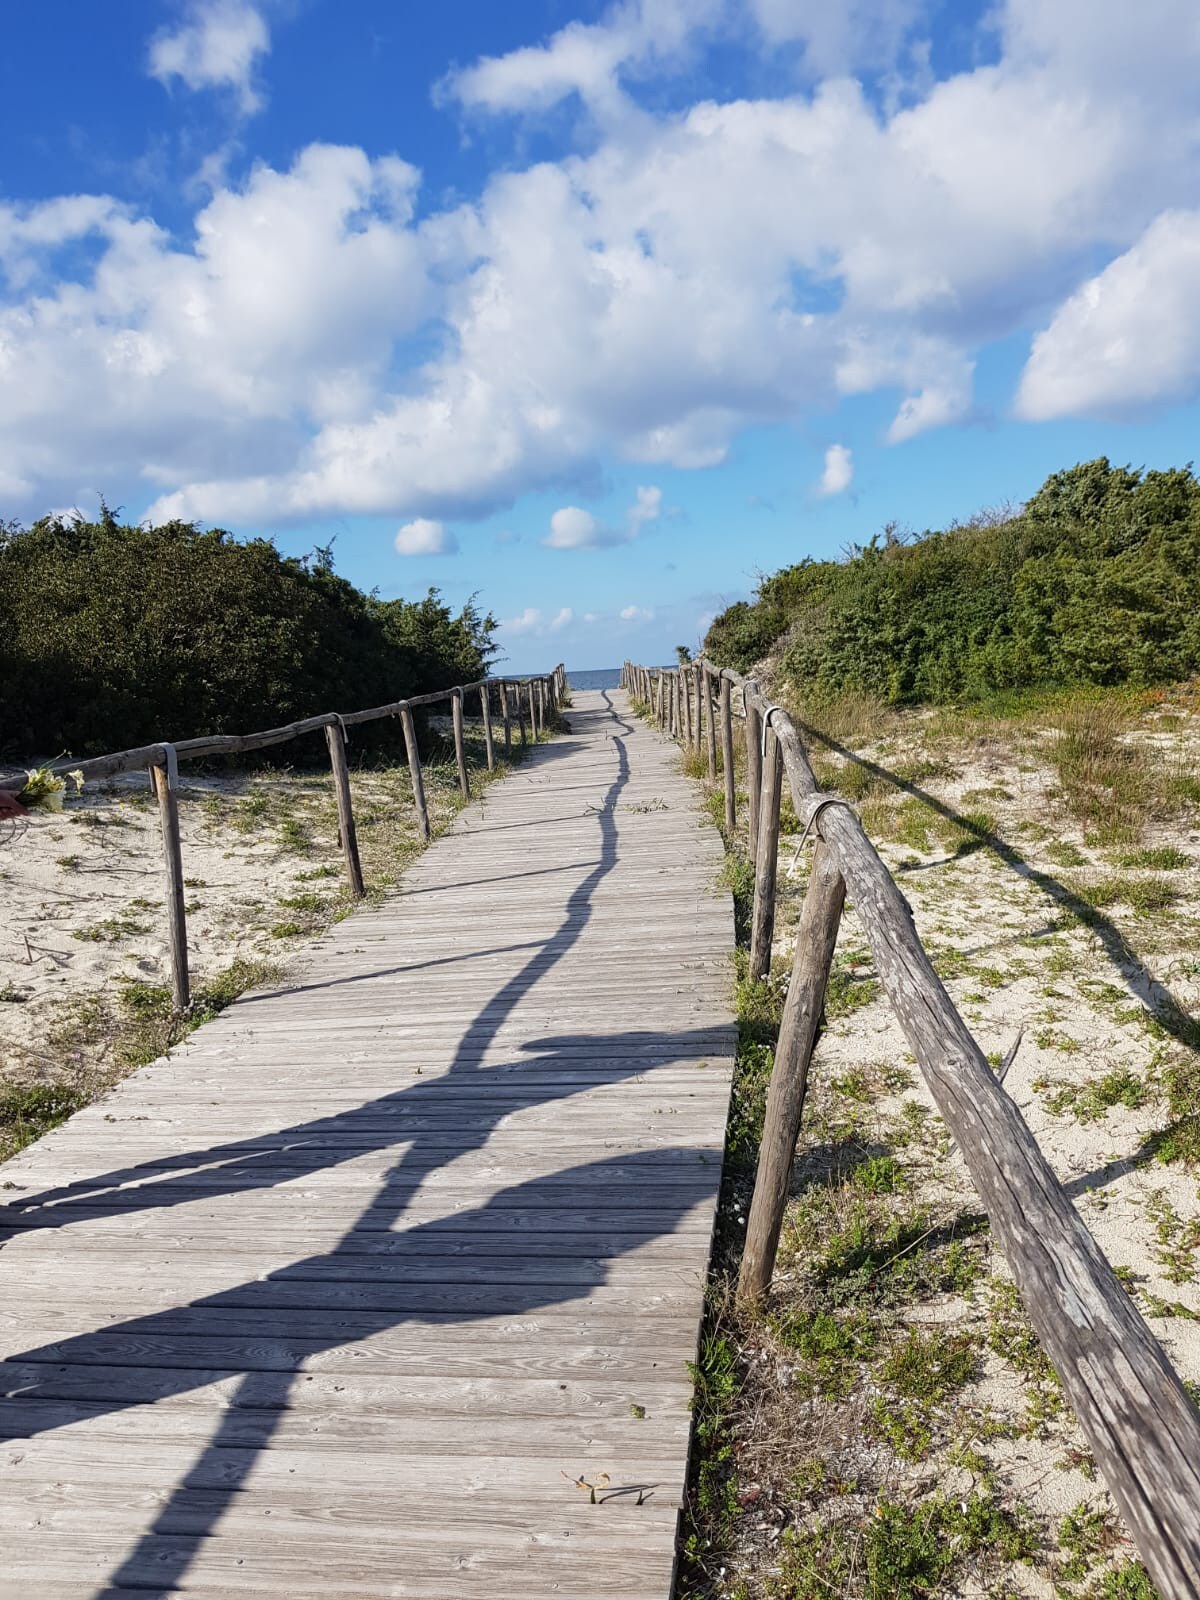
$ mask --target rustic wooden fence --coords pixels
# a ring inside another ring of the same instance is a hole
[[[464,728],[465,697],[478,694],[488,770],[495,770],[493,711],[500,717],[505,753],[512,750],[514,721],[522,748],[527,743],[527,726],[534,742],[557,709],[566,691],[565,669],[560,663],[551,673],[526,679],[490,678],[359,711],[326,713],[252,734],[203,736],[173,743],[162,742],[79,761],[61,760],[53,764],[52,771],[80,773],[86,783],[148,768],[159,807],[163,842],[173,1005],[181,1013],[190,1005],[184,882],[177,798],[179,761],[253,752],[323,730],[327,742],[338,815],[339,837],[350,895],[360,899],[365,891],[354,819],[346,753],[346,728],[395,716],[401,720],[419,830],[426,841],[431,833],[413,710],[450,701],[458,778],[463,797],[470,795]],[[18,793],[26,779],[0,780],[0,789]]]
[[[770,1286],[800,1126],[807,1079],[843,906],[848,895],[871,948],[878,974],[951,1136],[957,1142],[1028,1313],[1162,1600],[1195,1600],[1200,1594],[1200,1416],[1159,1344],[1092,1237],[941,983],[915,929],[912,912],[847,801],[819,790],[799,734],[785,710],[770,703],[755,680],[699,660],[670,670],[624,664],[622,683],[663,731],[706,758],[709,780],[716,783],[720,744],[727,830],[735,828],[734,692],[744,719],[749,845],[756,866],[749,972],[762,978],[770,967],[783,775],[802,827],[815,840],[769,1092],[760,1154],[737,1290],[742,1302],[759,1302]]]

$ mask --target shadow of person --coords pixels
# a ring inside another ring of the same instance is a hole
[[[346,1243],[229,1290],[14,1354],[3,1367],[6,1398],[0,1406],[0,1436],[9,1441],[29,1439],[46,1430],[93,1423],[131,1406],[162,1402],[241,1373],[213,1435],[131,1552],[114,1552],[110,1587],[172,1590],[191,1566],[279,1428],[297,1375],[323,1353],[420,1323],[442,1330],[484,1318],[497,1321],[496,1345],[520,1366],[520,1345],[529,1342],[553,1374],[554,1334],[509,1325],[536,1312],[578,1306],[602,1328],[607,1316],[619,1327],[657,1317],[698,1317],[702,1283],[682,1284],[667,1274],[654,1283],[623,1291],[618,1307],[596,1302],[615,1260],[674,1232],[699,1206],[714,1206],[720,1179],[719,1153],[691,1146],[652,1150],[588,1163],[499,1190],[484,1204],[395,1232],[386,1259],[367,1261],[349,1254]],[[495,1222],[518,1241],[548,1222],[566,1228],[573,1216],[592,1218],[585,1251],[533,1267],[526,1258],[495,1253]],[[429,1281],[430,1266],[456,1261],[461,1281]],[[308,1438],[314,1483],[321,1480],[321,1439]],[[391,1196],[386,1185],[380,1200],[390,1209],[401,1209],[409,1190]],[[468,1274],[462,1271],[464,1237],[477,1239]]]
[[[298,1373],[323,1354],[419,1323],[442,1328],[582,1303],[606,1284],[610,1260],[674,1231],[696,1206],[714,1201],[721,1165],[718,1149],[663,1147],[578,1166],[499,1190],[480,1206],[401,1227],[415,1196],[435,1170],[487,1144],[498,1122],[512,1113],[731,1047],[729,1029],[564,1036],[525,1046],[534,1058],[483,1066],[502,1026],[532,989],[574,947],[591,920],[593,891],[617,862],[616,807],[630,770],[625,741],[613,734],[616,771],[600,805],[589,812],[600,834],[599,859],[571,890],[557,926],[463,1028],[449,1071],[322,1119],[121,1168],[28,1196],[7,1207],[8,1232],[69,1225],[73,1220],[169,1207],[205,1196],[244,1194],[326,1171],[369,1150],[401,1153],[337,1244],[234,1287],[17,1352],[5,1364],[0,1433],[15,1440],[171,1399],[222,1379],[238,1379],[213,1435],[143,1537],[107,1581],[116,1588],[165,1593],[180,1581],[278,1429]],[[521,1248],[549,1216],[560,1233],[573,1220],[588,1246],[555,1259]],[[611,1326],[613,1334],[636,1318],[670,1314],[684,1290],[664,1283],[625,1308]],[[699,1282],[687,1288],[689,1317],[699,1318]],[[207,1491],[202,1509],[191,1498],[197,1488]],[[495,1246],[519,1240],[519,1255]],[[598,714],[631,731],[612,711]]]
[[[372,1153],[410,1147],[404,1170],[413,1188],[436,1168],[485,1145],[500,1121],[546,1104],[651,1073],[664,1065],[698,1064],[728,1047],[722,1031],[704,1028],[678,1033],[635,1030],[610,1035],[566,1034],[525,1044],[526,1057],[485,1067],[461,1058],[445,1074],[417,1078],[405,1087],[347,1109],[268,1132],[127,1165],[38,1192],[21,1194],[0,1208],[0,1245],[30,1231],[65,1228],[103,1216],[131,1215],[236,1193],[261,1191],[323,1173]]]

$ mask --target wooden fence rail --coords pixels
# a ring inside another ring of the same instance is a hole
[[[54,773],[79,773],[85,782],[148,769],[159,809],[163,840],[167,916],[174,1008],[182,1013],[190,1004],[184,885],[177,796],[179,760],[245,753],[274,746],[322,730],[327,741],[338,816],[339,837],[351,897],[361,898],[365,891],[352,806],[346,750],[346,727],[398,716],[402,728],[419,832],[427,842],[431,832],[413,710],[450,700],[458,782],[464,798],[471,795],[464,734],[464,702],[466,694],[479,692],[488,770],[495,770],[490,697],[497,692],[507,751],[511,749],[509,690],[515,691],[521,746],[526,744],[525,724],[520,712],[521,694],[527,690],[532,714],[535,692],[543,712],[539,724],[532,724],[534,740],[548,713],[554,714],[566,690],[565,667],[560,663],[551,673],[530,679],[492,678],[411,697],[381,706],[344,713],[330,712],[252,734],[203,736],[173,743],[162,742],[77,761],[64,759],[51,764]],[[26,781],[23,777],[0,779],[0,789],[17,794]]]
[[[769,966],[782,775],[786,774],[797,817],[816,842],[768,1096],[761,1150],[738,1284],[739,1299],[753,1304],[769,1290],[801,1118],[809,1064],[816,1041],[843,902],[848,897],[863,927],[883,986],[952,1138],[957,1142],[1030,1317],[1162,1600],[1195,1600],[1200,1594],[1200,1416],[1159,1344],[1092,1237],[941,983],[915,929],[911,910],[852,809],[842,798],[820,792],[798,732],[785,710],[770,704],[754,679],[714,666],[704,676],[707,716],[720,716],[728,819],[735,815],[731,788],[733,689],[739,691],[746,726],[748,817],[756,879],[751,970],[763,974]],[[692,667],[650,670],[627,663],[621,681],[647,703],[689,704]],[[698,750],[687,713],[669,731]],[[721,685],[715,709],[710,689],[714,677]]]

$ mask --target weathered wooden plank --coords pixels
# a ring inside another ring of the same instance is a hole
[[[729,1083],[728,900],[713,894],[720,843],[700,822],[670,746],[603,696],[576,693],[569,736],[541,746],[413,866],[401,893],[315,939],[285,983],[250,996],[6,1166],[0,1221],[0,1429],[13,1443],[0,1449],[0,1598],[131,1593],[354,1597],[384,1593],[458,1600],[465,1594],[668,1597],[686,1454],[690,1361],[695,1354]],[[591,1508],[562,1473],[602,1473],[645,1492]],[[563,685],[560,673],[524,685],[535,729],[551,722]]]

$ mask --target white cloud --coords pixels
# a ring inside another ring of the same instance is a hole
[[[1161,215],[1134,246],[1068,299],[1045,330],[1036,336],[1015,403],[1018,415],[1033,421],[1082,414],[1123,414],[1166,400],[1191,397],[1200,389],[1200,211],[1177,211]]]
[[[423,556],[453,554],[458,550],[457,538],[438,521],[424,518],[418,518],[402,526],[395,535],[394,546],[397,553],[403,556]]]
[[[620,610],[619,615],[620,620],[628,622],[649,622],[654,620],[655,612],[652,608],[644,608],[631,603]]]
[[[636,490],[636,498],[628,513],[628,521],[631,529],[636,533],[645,525],[658,519],[661,513],[662,497],[661,487],[653,486],[638,486]]]
[[[516,617],[502,620],[498,626],[502,633],[513,636],[545,637],[550,634],[558,633],[569,627],[576,618],[572,607],[562,606],[550,616],[538,608],[528,607]]]
[[[1134,13],[1116,0],[1002,0],[979,65],[901,95],[902,109],[883,109],[849,77],[829,76],[803,92],[687,104],[682,73],[666,103],[639,90],[746,17],[750,0],[629,0],[590,28],[578,23],[525,56],[472,66],[451,85],[478,114],[582,94],[593,116],[560,159],[499,167],[471,201],[413,218],[417,173],[399,159],[313,145],[283,171],[261,164],[236,182],[214,169],[190,237],[101,194],[0,207],[0,427],[6,512],[35,513],[95,485],[129,501],[142,483],[155,513],[246,525],[358,513],[453,520],[501,508],[529,490],[587,481],[612,460],[693,469],[722,462],[741,429],[828,411],[847,394],[893,393],[892,444],[971,416],[974,357],[986,343],[1044,325],[1020,393],[1027,416],[1168,398],[1184,391],[1196,316],[1187,295],[1187,217],[1200,186],[1192,87],[1200,70],[1200,32],[1191,0],[1149,0]],[[809,72],[869,56],[876,27],[907,61],[919,33],[905,4],[855,0],[842,44],[816,0],[754,0],[759,38],[778,37]],[[249,55],[175,46],[162,71],[239,90],[261,55],[251,23]],[[620,543],[655,519],[641,495],[617,528],[578,508],[559,549]],[[1120,355],[1081,351],[1082,328],[1141,343],[1152,357],[1138,374]],[[1131,304],[1128,285],[1141,272],[1172,307],[1182,353],[1173,360],[1155,303]],[[247,4],[193,10],[178,37],[212,17],[259,17]],[[1099,388],[1070,383],[1070,362],[1095,374]],[[416,366],[405,355],[418,342],[433,353]]]
[[[261,11],[247,0],[194,0],[188,10],[188,20],[177,29],[160,31],[149,44],[148,72],[165,85],[178,78],[190,89],[227,88],[236,95],[241,111],[248,115],[262,108],[262,97],[253,84],[256,61],[270,49],[270,33]]]
[[[847,489],[853,481],[854,471],[852,452],[849,447],[839,444],[832,444],[825,452],[824,467],[818,491],[823,496],[833,496],[841,493]]]
[[[769,45],[796,44],[803,46],[805,67],[813,76],[840,75],[864,69],[889,67],[894,62],[906,36],[922,16],[922,0],[841,0],[835,5],[822,0],[749,0],[749,8]]]
[[[551,531],[544,543],[551,548],[567,549],[595,548],[612,541],[601,524],[591,513],[578,507],[568,506],[555,510],[550,519]]]
[[[483,57],[471,67],[454,72],[440,85],[440,94],[473,109],[494,113],[541,112],[576,94],[593,112],[611,115],[624,107],[619,78],[622,69],[644,70],[652,63],[661,70],[685,56],[695,34],[720,18],[725,0],[625,0],[611,7],[599,23],[570,22],[544,44],[519,48],[501,57]]]
[[[499,627],[505,633],[515,635],[529,634],[542,631],[545,624],[543,613],[538,608],[525,608],[517,617],[501,620]]]
[[[610,528],[584,509],[573,506],[560,508],[551,515],[551,532],[543,542],[547,547],[559,549],[597,549],[625,543],[637,537],[644,526],[658,519],[661,513],[662,490],[656,486],[637,486],[634,503],[627,510],[624,528]]]

